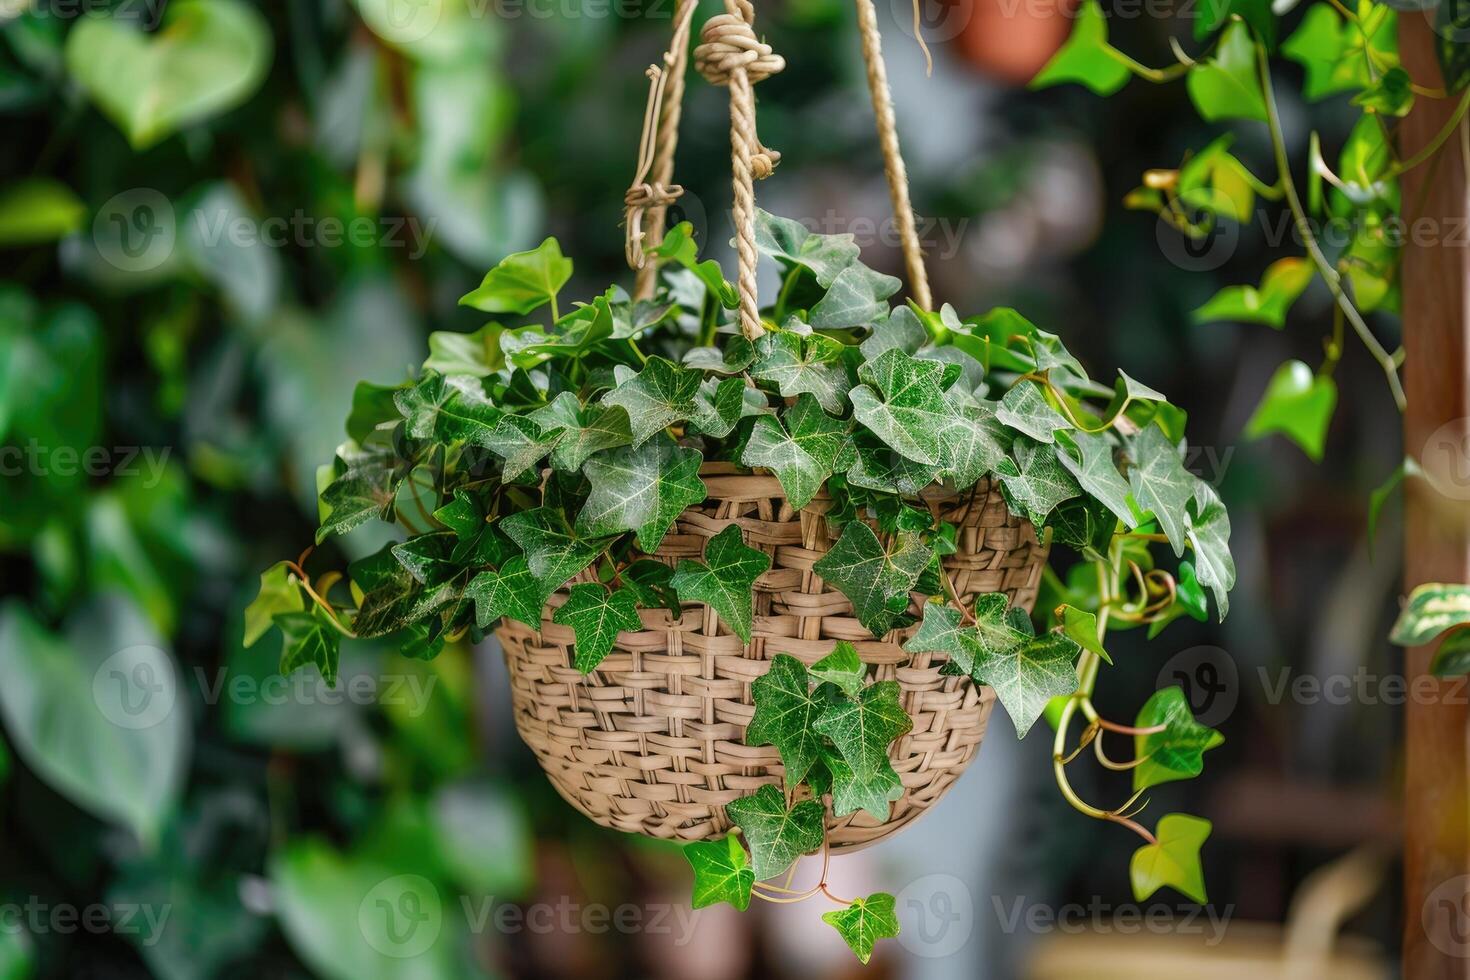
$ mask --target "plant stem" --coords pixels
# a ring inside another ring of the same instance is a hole
[[[1401,162],[1388,171],[1385,178],[1393,178],[1423,163],[1436,153],[1453,134],[1460,122],[1470,110],[1470,89],[1466,89],[1454,113],[1441,130],[1427,145],[1407,160]]]
[[[1382,367],[1396,405],[1401,412],[1405,409],[1406,400],[1394,361],[1372,333],[1343,289],[1340,276],[1323,254],[1312,231],[1290,172],[1290,166],[1278,110],[1274,96],[1267,52],[1263,44],[1257,39],[1256,46],[1259,79],[1262,86],[1270,135],[1281,184],[1298,230],[1309,256],[1326,283],[1335,301],[1370,353]]]
[[[1160,69],[1150,68],[1133,59],[1121,51],[1110,46],[1104,46],[1104,53],[1128,69],[1139,77],[1154,83],[1164,83],[1183,76],[1189,71],[1191,65],[1183,62]]]

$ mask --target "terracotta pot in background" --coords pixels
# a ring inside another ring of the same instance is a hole
[[[948,0],[953,8],[948,15],[968,13],[962,29],[955,35],[954,43],[967,62],[989,76],[1014,85],[1024,85],[1039,71],[1066,40],[1073,26],[1077,0]]]

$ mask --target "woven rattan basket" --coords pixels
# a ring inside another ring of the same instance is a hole
[[[830,652],[836,640],[851,640],[874,678],[897,680],[914,729],[893,743],[891,757],[905,790],[881,824],[863,811],[830,822],[827,837],[834,848],[871,844],[904,826],[937,801],[973,758],[985,731],[995,694],[963,677],[941,675],[942,655],[905,653],[900,647],[913,631],[894,631],[877,641],[853,618],[850,602],[811,570],[833,541],[823,515],[829,502],[820,496],[800,512],[792,512],[776,477],[742,474],[727,464],[706,464],[701,471],[710,497],[685,511],[653,556],[672,565],[682,558],[700,558],[707,540],[734,522],[742,527],[746,544],[770,553],[773,565],[756,583],[754,632],[747,646],[701,604],[690,604],[676,621],[667,610],[641,610],[645,631],[621,634],[612,653],[585,678],[573,666],[573,632],[550,621],[552,611],[566,599],[565,591],[552,596],[539,632],[509,618],[497,632],[509,668],[515,724],[560,794],[593,821],[618,830],[687,841],[719,837],[729,828],[723,805],[782,777],[776,748],[744,745],[744,731],[753,714],[751,682],[767,671],[771,656],[786,652],[810,664]],[[932,498],[943,518],[960,528],[958,552],[943,559],[962,601],[999,590],[1028,610],[1034,602],[1046,554],[1030,523],[1010,514],[998,489],[985,480],[962,496]]]

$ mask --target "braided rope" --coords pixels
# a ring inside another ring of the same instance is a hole
[[[785,60],[756,37],[753,26],[754,10],[750,0],[726,0],[726,13],[711,17],[701,32],[701,43],[694,52],[696,70],[713,85],[730,88],[733,207],[738,263],[738,285],[742,334],[752,341],[763,334],[757,297],[754,181],[770,176],[781,156],[761,144],[757,134],[753,85],[785,68]]]

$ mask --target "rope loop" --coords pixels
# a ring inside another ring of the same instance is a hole
[[[751,23],[741,15],[726,12],[709,18],[701,32],[701,44],[696,47],[694,55],[696,69],[710,84],[723,87],[730,85],[733,72],[743,68],[750,83],[755,84],[785,69],[785,59],[774,52],[770,45],[759,40]]]

